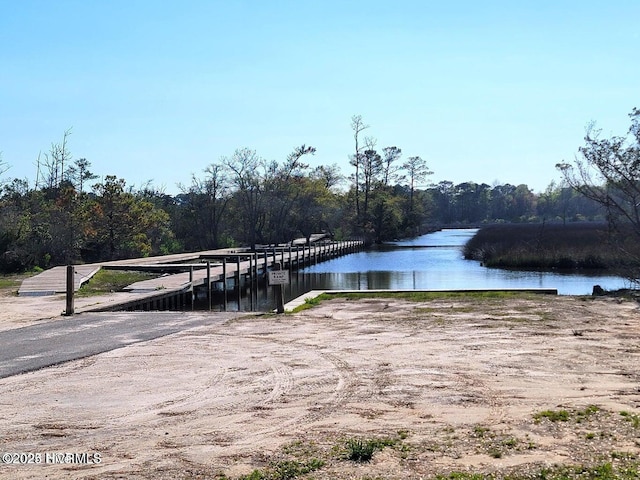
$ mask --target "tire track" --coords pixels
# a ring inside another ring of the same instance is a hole
[[[303,399],[294,401],[307,403],[305,413],[284,419],[280,418],[267,427],[257,429],[251,432],[251,437],[238,442],[238,445],[249,445],[276,435],[294,430],[298,426],[304,426],[331,415],[339,406],[344,405],[353,394],[358,384],[358,378],[352,365],[335,354],[324,351],[322,347],[271,338],[266,338],[254,335],[243,335],[241,339],[256,341],[266,344],[272,344],[296,349],[289,357],[304,358],[307,364],[317,366],[320,359],[328,368],[322,369],[321,378],[310,383],[307,375],[301,376],[307,380],[297,383],[292,373],[292,368],[280,362],[269,360],[265,361],[271,370],[270,393],[259,402],[239,401],[233,405],[233,409],[242,409],[247,414],[253,416],[257,410],[263,410],[265,406],[274,406],[270,410],[274,416],[278,416],[280,402],[287,404],[289,400],[281,401],[286,394],[302,395]],[[320,397],[312,400],[311,395],[319,396],[318,391],[322,392]],[[246,417],[246,422],[252,422],[254,417]],[[232,336],[237,340],[239,336]]]

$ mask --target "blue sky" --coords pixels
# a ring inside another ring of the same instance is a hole
[[[294,147],[304,144],[315,146],[318,153],[308,161],[312,166],[337,163],[345,174],[351,173],[347,158],[354,148],[350,117],[360,114],[379,147],[400,146],[405,158],[419,154],[435,172],[430,181],[524,183],[539,192],[558,176],[554,164],[574,158],[589,122],[596,121],[605,136],[626,134],[631,108],[640,107],[639,2],[635,0],[583,1],[381,1],[189,0],[170,2],[139,0],[0,0],[0,149],[4,162],[12,166],[3,179],[18,177],[34,182],[38,153],[46,153],[70,127],[69,148],[74,158],[88,158],[95,174],[117,176],[138,187],[148,181],[172,194],[205,168],[238,148],[249,147],[268,160],[284,160]]]

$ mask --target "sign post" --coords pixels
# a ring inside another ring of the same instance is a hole
[[[269,271],[269,285],[274,286],[275,290],[277,310],[277,313],[284,313],[284,292],[282,286],[289,283],[289,271],[280,269],[283,268],[279,262],[274,265],[274,270]]]

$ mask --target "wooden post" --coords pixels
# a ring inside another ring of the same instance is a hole
[[[254,258],[254,263],[255,273],[254,277],[255,287],[255,300],[256,312],[258,308],[258,303],[259,281],[259,265],[258,267],[259,260],[259,256],[258,252],[253,252]]]
[[[240,273],[240,256],[238,256],[237,259],[236,263],[237,267],[236,274],[237,296],[238,311],[242,311],[241,304],[241,291],[240,278],[241,280]]]
[[[194,310],[194,306],[195,292],[193,284],[193,276],[194,270],[192,265],[190,268],[189,274],[190,290],[190,300],[191,308],[192,312]]]
[[[226,257],[223,257],[223,275],[222,273],[223,281],[223,311],[227,312],[227,306],[228,308],[227,301],[227,268]]]
[[[66,308],[64,314],[65,316],[69,316],[74,314],[74,271],[75,270],[73,265],[68,265],[66,271]]]
[[[276,306],[276,310],[279,315],[285,312],[284,307],[284,293],[282,284],[275,284]],[[282,269],[280,263],[275,263],[274,270],[278,271]]]
[[[211,281],[211,266],[210,261],[206,261],[207,269],[207,292],[208,310],[211,311],[212,309],[212,302]]]
[[[254,291],[253,279],[253,254],[249,254],[249,265],[248,269],[249,279],[249,288],[248,292],[247,292],[250,298],[250,311],[254,311],[254,296],[253,289]]]
[[[268,253],[266,249],[264,251],[264,263],[263,268],[265,287],[264,291],[265,299],[266,300],[268,300],[268,294],[269,296],[268,289]]]

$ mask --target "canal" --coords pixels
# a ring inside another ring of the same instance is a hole
[[[312,290],[337,289],[365,290],[370,289],[469,289],[548,288],[557,289],[560,295],[576,295],[591,294],[594,284],[609,290],[629,287],[630,283],[621,277],[570,273],[530,271],[516,271],[483,267],[479,262],[463,259],[462,247],[475,233],[477,229],[447,229],[411,239],[387,244],[371,249],[322,262],[291,274],[291,284],[285,287],[285,302]],[[257,309],[265,311],[276,307],[272,290],[261,288],[258,294]],[[242,310],[249,309],[248,300],[242,298]],[[231,309],[237,308],[237,302],[229,304]]]

